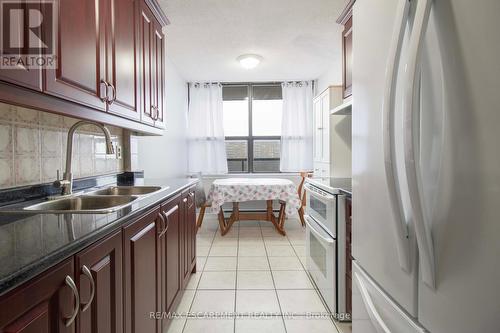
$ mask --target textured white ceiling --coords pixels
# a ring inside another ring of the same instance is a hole
[[[183,77],[189,81],[222,81],[226,82],[265,81],[315,79],[332,67],[341,68],[341,27],[334,22],[345,5],[346,0],[159,0],[171,23],[165,29],[168,55]],[[263,61],[255,70],[244,70],[235,59],[244,53],[255,53],[264,57]]]

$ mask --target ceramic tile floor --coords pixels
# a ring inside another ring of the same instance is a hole
[[[295,218],[288,219],[286,223],[287,237],[280,236],[268,222],[244,221],[235,224],[229,233],[223,237],[219,233],[216,219],[208,214],[197,236],[197,273],[193,275],[176,311],[179,317],[174,319],[167,332],[172,333],[245,333],[249,332],[278,333],[339,333],[335,325],[327,315],[324,305],[305,271],[305,230]]]

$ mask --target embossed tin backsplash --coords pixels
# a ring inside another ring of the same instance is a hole
[[[0,189],[28,185],[50,182],[56,180],[56,170],[64,171],[67,134],[68,130],[78,119],[71,118],[25,108],[0,103]],[[74,137],[73,164],[73,177],[77,178],[123,171],[123,159],[116,159],[116,155],[106,155],[105,141],[101,131],[93,126],[83,126]],[[123,129],[107,125],[111,133],[113,143],[123,146]]]

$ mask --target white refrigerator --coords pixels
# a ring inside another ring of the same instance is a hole
[[[445,333],[500,333],[500,0],[356,0],[353,11],[353,108],[352,112],[353,194],[353,333],[395,333],[418,332]]]

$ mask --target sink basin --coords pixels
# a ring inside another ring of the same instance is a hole
[[[91,192],[88,194],[97,195],[107,195],[105,196],[114,195],[144,195],[153,193],[158,191],[162,189],[161,187],[153,186],[113,186],[107,188]]]
[[[29,206],[23,209],[26,211],[41,213],[109,213],[125,207],[129,205],[138,198],[134,196],[116,195],[95,195],[89,196],[83,195],[79,196],[69,197],[41,203]]]

